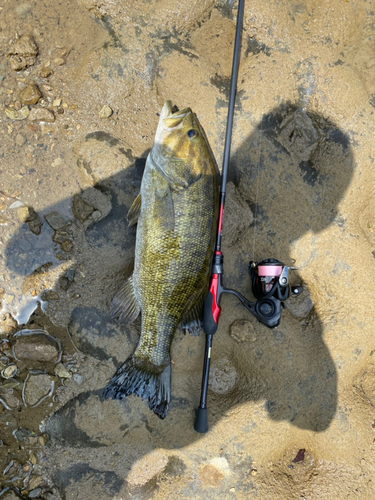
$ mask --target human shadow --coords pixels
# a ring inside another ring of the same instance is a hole
[[[234,246],[224,243],[225,267],[224,283],[250,296],[250,281],[247,271],[248,261],[274,257],[289,265],[295,264],[303,272],[319,254],[312,237],[332,224],[343,224],[338,212],[338,205],[352,177],[353,161],[349,138],[329,119],[285,103],[270,111],[232,154],[229,176],[243,200],[252,209],[255,219],[247,234],[242,234]],[[337,398],[337,370],[324,340],[324,326],[314,308],[301,315],[293,314],[293,304],[284,311],[280,326],[272,331],[258,323],[231,297],[224,297],[221,305],[223,310],[218,332],[214,337],[213,360],[225,359],[235,374],[235,383],[228,389],[209,391],[208,406],[209,425],[213,428],[234,406],[264,401],[264,412],[274,421],[287,421],[298,428],[321,432],[328,428],[336,412]],[[199,401],[205,334],[197,338],[186,336],[178,328],[172,346],[172,399],[166,420],[160,421],[139,398],[131,396],[122,401],[103,400],[101,393],[111,373],[106,373],[97,389],[83,392],[55,413],[46,425],[53,442],[64,443],[71,448],[109,447],[119,443],[127,449],[126,467],[156,447],[169,449],[186,446],[202,437],[193,430],[194,411]],[[97,222],[90,215],[82,224],[71,218],[74,241],[86,241],[85,252],[73,255],[71,268],[75,267],[74,255],[78,259],[85,275],[95,268],[95,280],[85,284],[81,305],[71,308],[69,327],[75,343],[82,352],[102,361],[112,358],[117,367],[134,351],[139,333],[139,320],[133,325],[118,327],[108,314],[109,303],[123,279],[131,273],[136,230],[126,224],[126,214],[138,191],[145,161],[144,156],[111,177],[98,181],[94,187],[111,200],[111,210]],[[14,273],[22,273],[28,266],[19,267],[19,241],[27,238],[32,244],[37,238],[24,227],[20,233],[15,234],[7,249],[6,264]],[[104,148],[118,150],[120,159],[129,153],[119,140],[99,130],[86,141],[100,141]],[[251,325],[251,336],[241,341],[229,336],[229,327],[236,319],[246,319]],[[67,465],[65,471],[59,473],[60,487],[64,488],[78,469]],[[298,252],[299,239],[310,232],[309,246]],[[89,297],[96,293],[100,282],[101,298],[93,304]],[[124,481],[115,479],[116,491],[124,486]],[[87,460],[86,467],[80,474],[92,469]],[[294,283],[301,282],[302,277],[294,276]],[[78,163],[83,166],[86,158],[78,158]],[[46,214],[59,208],[49,207]]]

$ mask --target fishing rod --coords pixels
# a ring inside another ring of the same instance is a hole
[[[275,259],[266,259],[259,263],[251,261],[249,265],[249,271],[252,282],[252,289],[254,296],[259,300],[251,302],[234,289],[228,289],[223,286],[223,254],[221,250],[222,228],[231,143],[234,111],[240,52],[241,35],[244,9],[244,0],[239,0],[238,7],[233,58],[228,111],[220,192],[219,218],[217,232],[216,245],[211,274],[209,291],[204,303],[203,322],[203,327],[206,337],[200,405],[196,411],[196,417],[194,428],[198,433],[206,433],[208,429],[207,408],[207,398],[211,353],[213,336],[217,330],[221,311],[220,304],[221,296],[225,293],[234,294],[249,312],[253,314],[258,321],[268,327],[273,328],[279,325],[282,307],[286,308],[283,302],[291,295],[299,295],[302,291],[302,287],[298,285],[291,288],[289,282],[289,271],[297,268],[285,266],[282,262]]]

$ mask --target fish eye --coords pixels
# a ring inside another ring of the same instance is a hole
[[[187,132],[188,139],[192,139],[198,136],[198,132],[196,130],[192,129]]]

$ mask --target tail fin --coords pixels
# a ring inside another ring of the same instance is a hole
[[[170,391],[171,369],[170,364],[166,367],[162,373],[154,373],[136,365],[134,358],[131,356],[117,371],[104,390],[103,394],[104,398],[123,399],[131,394],[138,396],[144,399],[148,398],[149,402],[149,407],[159,418],[163,419],[166,417],[170,400]]]

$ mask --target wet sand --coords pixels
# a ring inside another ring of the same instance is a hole
[[[1,370],[15,363],[18,372],[11,380],[1,379],[0,398],[15,406],[10,410],[0,403],[0,473],[13,464],[0,478],[2,488],[18,487],[24,498],[65,499],[189,498],[334,499],[374,498],[374,326],[375,214],[373,152],[375,85],[374,11],[366,1],[246,2],[224,232],[225,284],[252,298],[248,262],[273,257],[298,268],[291,281],[304,287],[301,297],[289,299],[279,327],[272,331],[261,325],[232,297],[223,297],[219,329],[214,338],[208,410],[210,431],[202,436],[193,431],[194,410],[199,403],[204,337],[184,336],[179,328],[172,345],[172,400],[167,418],[161,422],[140,399],[132,396],[122,402],[102,400],[102,390],[119,365],[133,352],[139,338],[140,321],[122,328],[109,318],[110,300],[132,271],[136,228],[127,226],[126,213],[139,191],[145,160],[152,143],[162,104],[168,99],[181,108],[190,106],[197,114],[220,166],[222,159],[237,3],[220,1],[140,2],[73,0],[63,4],[2,1],[0,17],[0,294]],[[15,360],[16,331],[42,329],[61,343],[62,361]],[[31,369],[46,373],[23,391],[34,404],[53,382],[53,392],[39,404],[24,405],[22,390]],[[37,54],[21,53],[19,39],[30,34],[37,48]],[[27,104],[37,91],[28,88],[33,82],[42,94],[37,103]],[[10,63],[27,66],[16,71]],[[0,498],[12,499],[9,489]]]

